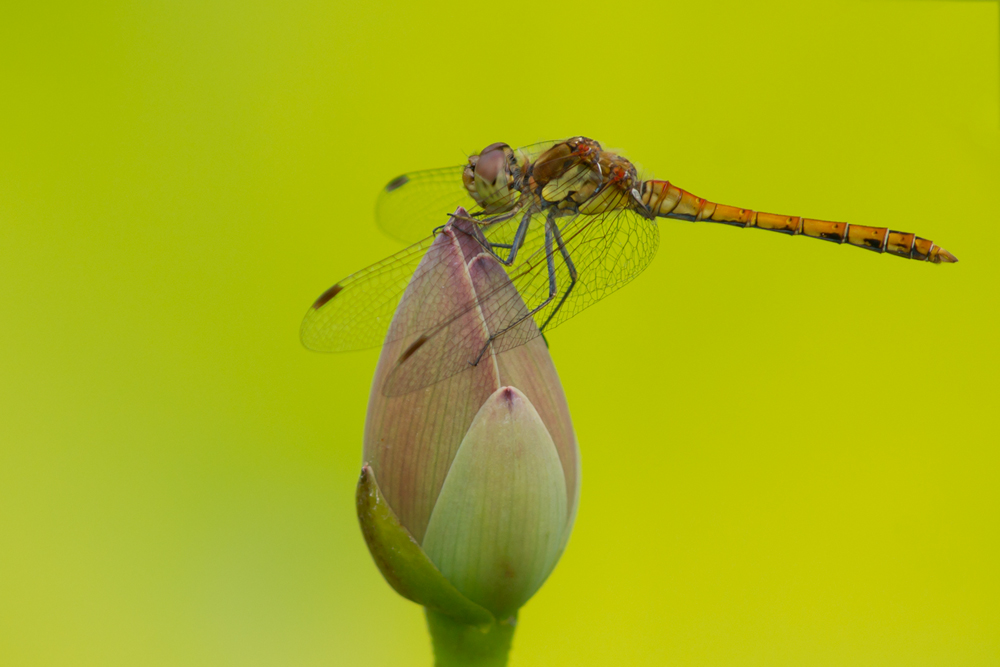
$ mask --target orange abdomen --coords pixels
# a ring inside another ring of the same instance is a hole
[[[935,263],[957,263],[955,256],[930,241],[909,233],[882,228],[766,213],[716,203],[700,198],[665,181],[650,180],[642,184],[641,199],[654,215],[685,220],[713,222],[745,227],[753,227],[795,235],[800,234],[810,237],[848,244],[882,253],[887,252],[897,256]]]

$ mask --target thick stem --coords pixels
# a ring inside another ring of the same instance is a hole
[[[506,667],[513,636],[516,616],[502,622],[493,623],[486,631],[479,627],[464,624],[446,615],[425,609],[435,656],[435,667]]]

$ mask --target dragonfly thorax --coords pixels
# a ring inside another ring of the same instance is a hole
[[[632,194],[638,182],[637,172],[634,166],[624,157],[603,149],[597,141],[583,137],[575,137],[550,147],[533,163],[531,171],[531,189],[539,198],[543,207],[555,206],[561,209],[571,209],[587,214],[596,214],[635,205],[635,198]]]

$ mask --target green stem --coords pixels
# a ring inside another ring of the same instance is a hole
[[[429,609],[425,609],[435,656],[435,667],[506,667],[514,631],[515,617],[511,617],[508,621],[492,623],[485,631],[479,627],[464,624],[452,618]]]

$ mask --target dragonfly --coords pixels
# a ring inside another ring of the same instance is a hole
[[[400,340],[407,341],[383,390],[389,395],[406,394],[478,365],[489,349],[498,354],[544,334],[631,281],[651,263],[659,244],[658,218],[715,223],[803,236],[930,263],[954,263],[957,257],[926,238],[886,228],[767,213],[721,204],[697,196],[665,180],[640,180],[636,167],[624,156],[585,136],[516,147],[494,142],[459,166],[406,173],[390,181],[381,191],[376,206],[376,221],[384,232],[410,246],[343,279],[320,295],[305,314],[300,333],[304,347],[321,352],[340,352],[376,347]],[[452,298],[445,306],[422,304],[404,313],[396,311],[409,285],[443,280],[446,258],[440,251],[440,236],[445,233],[462,236],[462,242],[504,269],[509,280],[490,290]],[[488,302],[491,315],[486,341],[470,347],[458,322],[473,309],[483,309]]]

